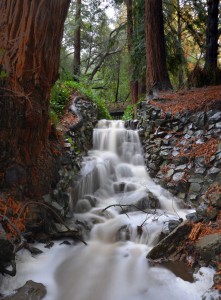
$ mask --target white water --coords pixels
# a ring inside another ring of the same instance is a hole
[[[7,278],[2,281],[0,292],[5,293],[11,293],[14,289],[22,285],[29,279],[46,284],[48,293],[45,300],[173,300],[200,300],[203,294],[212,286],[214,270],[207,268],[202,268],[195,276],[195,282],[191,283],[181,279],[168,270],[161,267],[150,267],[146,255],[151,248],[157,243],[159,235],[162,231],[167,231],[167,224],[170,219],[177,220],[185,217],[186,212],[180,209],[176,200],[167,192],[153,182],[148,175],[144,167],[142,151],[137,132],[125,129],[122,121],[100,121],[97,129],[94,130],[94,148],[85,159],[77,187],[73,192],[73,198],[77,193],[79,200],[76,207],[77,212],[70,221],[70,225],[75,225],[76,220],[92,228],[88,240],[88,246],[81,244],[70,246],[56,244],[51,250],[45,249],[43,245],[38,245],[45,253],[34,258],[24,249],[18,255],[18,275],[14,278]],[[160,209],[154,210],[149,208],[149,213],[141,212],[136,209],[122,213],[125,207],[113,206],[104,211],[103,209],[110,205],[138,205],[145,202],[148,210],[148,195],[149,191],[159,199]],[[218,299],[218,295],[213,294],[214,299]]]

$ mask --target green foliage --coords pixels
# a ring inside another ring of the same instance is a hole
[[[3,70],[1,70],[0,73],[0,79],[3,79],[7,77],[7,72]]]
[[[53,87],[51,93],[50,106],[50,110],[54,112],[59,118],[61,117],[68,102],[71,93],[69,89],[68,90],[64,83],[57,82]]]
[[[130,120],[134,119],[134,111],[136,107],[136,105],[134,104],[132,105],[128,105],[124,112],[124,114],[122,118],[122,120]]]
[[[98,116],[99,119],[111,119],[111,117],[105,105],[104,101],[93,92],[89,85],[85,84],[83,84],[73,81],[67,81],[64,83],[66,87],[71,89],[72,91],[72,92],[76,90],[82,95],[84,96],[93,102],[97,104],[99,113]]]
[[[52,109],[50,109],[49,116],[50,114],[50,119],[53,125],[54,124],[56,126],[58,124],[59,120],[58,116],[54,110]]]
[[[65,81],[63,82],[57,82],[54,86],[52,90],[50,104],[50,108],[52,117],[55,118],[55,113],[59,118],[61,117],[63,113],[65,108],[69,101],[70,95],[76,91],[80,92],[79,93],[93,102],[97,104],[99,113],[98,118],[101,119],[111,119],[111,117],[106,107],[104,102],[101,98],[94,94],[91,88],[85,84],[83,84],[73,81]]]

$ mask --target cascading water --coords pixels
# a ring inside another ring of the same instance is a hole
[[[73,199],[79,199],[75,204],[74,213],[69,225],[81,224],[81,228],[86,228],[84,236],[87,240],[88,246],[80,244],[73,246],[56,246],[53,253],[42,258],[45,268],[49,268],[49,262],[56,257],[50,275],[42,280],[39,269],[32,277],[28,272],[30,279],[44,282],[49,290],[45,300],[167,300],[200,300],[202,295],[212,284],[213,271],[204,268],[195,278],[196,282],[192,283],[175,276],[171,271],[160,267],[150,267],[145,255],[157,242],[162,231],[166,231],[169,220],[178,220],[185,217],[186,212],[180,209],[176,199],[151,180],[146,171],[144,166],[142,150],[137,132],[125,129],[123,121],[111,121],[101,120],[93,133],[94,147],[84,159],[83,167],[79,175],[79,180],[73,189],[72,195]]]

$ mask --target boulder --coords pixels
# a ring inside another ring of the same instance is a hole
[[[213,234],[210,234],[203,237],[196,243],[196,248],[198,251],[202,260],[208,263],[209,263],[213,260],[214,260],[217,255],[220,255],[221,251],[221,234],[217,233]]]
[[[191,230],[192,226],[191,225],[188,221],[186,221],[182,223],[177,227],[167,236],[162,240],[147,254],[147,258],[152,259],[167,258],[176,251],[177,247],[179,247],[180,243],[182,243],[189,234]]]
[[[14,246],[13,245],[9,240],[2,236],[0,238],[0,273],[5,274],[12,275],[10,276],[15,276],[16,273],[15,260]],[[9,270],[6,268],[10,266],[12,266],[12,270]]]
[[[44,285],[40,283],[37,283],[31,280],[28,280],[23,287],[19,288],[15,294],[11,296],[6,297],[5,300],[40,300],[44,298],[46,294],[46,289]]]

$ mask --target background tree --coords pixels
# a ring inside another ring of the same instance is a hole
[[[217,66],[218,60],[218,36],[219,38],[218,29],[218,25],[219,5],[220,1],[218,0],[208,0],[207,3],[208,6],[207,11],[207,18],[206,39],[206,47],[205,62],[204,71],[208,81],[212,83],[216,83],[221,82],[221,79],[216,77],[221,76],[221,73],[217,71],[218,64]]]
[[[167,69],[166,62],[166,57],[164,35],[163,17],[162,8],[162,1],[146,0],[145,2],[146,30],[146,73],[147,91],[149,92],[153,90],[167,90],[172,88]]]
[[[53,164],[54,160],[53,149],[49,141],[50,126],[49,113],[49,101],[51,88],[58,78],[60,48],[64,21],[66,17],[70,0],[41,0],[37,1],[19,0],[2,0],[0,3],[0,11],[1,15],[0,22],[0,95],[1,99],[0,112],[1,116],[0,121],[0,163],[1,185],[19,189],[22,194],[27,196],[38,195],[47,192],[53,179]]]
[[[76,10],[75,21],[76,27],[74,35],[74,51],[73,70],[73,75],[76,80],[78,80],[78,78],[80,75],[80,68],[81,50],[81,0],[76,0]]]

